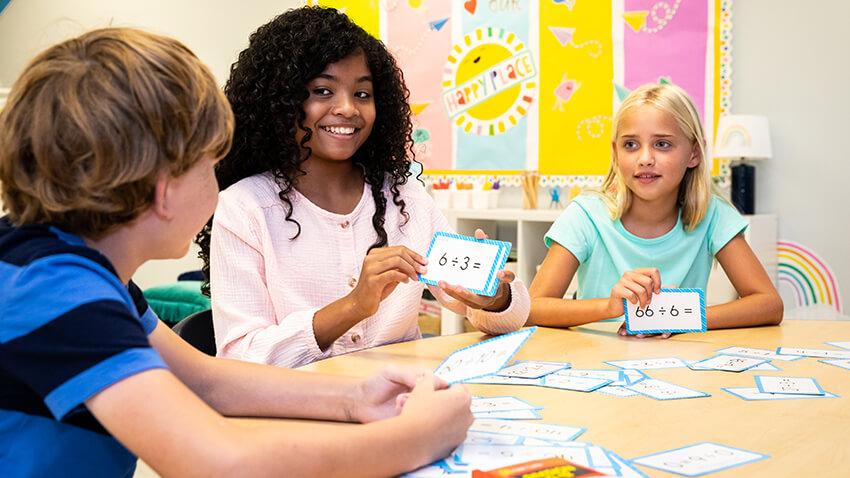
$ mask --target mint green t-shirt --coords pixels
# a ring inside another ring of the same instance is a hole
[[[641,238],[632,234],[625,229],[620,220],[612,221],[601,197],[590,195],[581,195],[573,199],[567,208],[553,224],[543,239],[549,248],[553,241],[568,249],[580,263],[576,276],[578,281],[577,298],[582,299],[610,297],[612,289],[626,271],[652,266],[659,270],[663,287],[672,286],[682,288],[699,288],[705,290],[715,254],[739,233],[746,229],[747,223],[735,209],[714,195],[705,217],[692,231],[684,232],[680,217],[672,230],[660,237],[649,239]]]

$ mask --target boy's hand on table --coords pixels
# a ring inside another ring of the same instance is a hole
[[[407,367],[389,366],[361,382],[359,389],[359,396],[354,406],[353,419],[365,423],[388,418],[398,415],[409,395],[424,377],[433,376],[432,372],[424,369]],[[434,377],[434,389],[447,389],[447,383],[442,379]]]
[[[422,435],[429,438],[426,442],[437,447],[432,452],[428,463],[444,457],[465,440],[467,430],[474,420],[471,410],[471,397],[466,388],[461,385],[456,384],[446,388],[440,387],[442,380],[431,373],[424,375],[412,392],[407,397],[400,415],[414,421],[416,430],[422,430]]]

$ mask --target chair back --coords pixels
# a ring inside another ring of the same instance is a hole
[[[216,349],[211,308],[191,314],[176,324],[172,330],[194,347],[208,355],[216,356]]]

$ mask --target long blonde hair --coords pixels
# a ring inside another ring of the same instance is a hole
[[[696,227],[706,215],[714,188],[707,161],[710,156],[706,142],[703,126],[696,107],[686,92],[679,87],[671,84],[646,84],[631,92],[618,109],[612,124],[612,141],[616,141],[619,131],[619,124],[625,112],[635,106],[650,104],[672,115],[681,129],[702,157],[698,165],[687,170],[680,184],[677,203],[680,209],[684,230],[689,231]],[[619,219],[630,208],[632,201],[632,193],[626,186],[620,174],[612,151],[611,163],[607,174],[599,191],[613,220]]]

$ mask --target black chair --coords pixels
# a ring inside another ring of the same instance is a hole
[[[175,324],[172,330],[197,349],[211,356],[216,356],[216,349],[211,308],[191,314]]]

